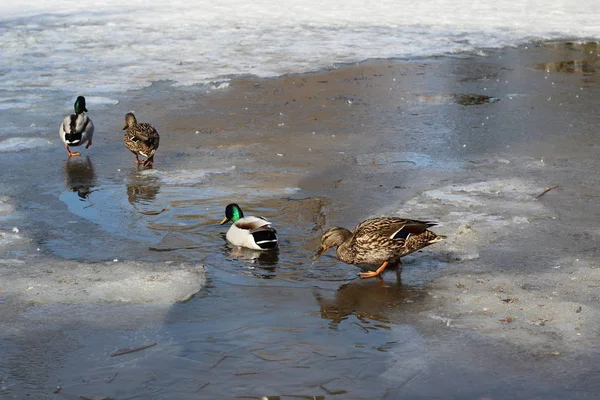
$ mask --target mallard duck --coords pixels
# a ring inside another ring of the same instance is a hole
[[[226,239],[234,245],[257,250],[269,250],[276,249],[278,245],[278,241],[276,231],[266,219],[262,217],[248,216],[245,217],[239,205],[233,203],[226,206],[225,212],[225,216],[220,223],[222,225],[229,221],[233,223],[227,232]]]
[[[151,125],[147,123],[138,123],[134,114],[132,113],[127,113],[125,117],[126,124],[123,129],[127,131],[124,135],[124,142],[127,148],[135,155],[137,164],[142,164],[145,166],[153,166],[154,155],[159,146],[160,137],[156,129]],[[139,159],[139,154],[147,158],[144,162]]]
[[[59,129],[60,138],[64,143],[69,156],[80,156],[80,152],[71,152],[70,146],[79,146],[87,142],[86,149],[92,145],[92,139],[94,131],[94,126],[90,118],[84,113],[88,111],[86,108],[86,102],[84,96],[78,96],[74,104],[74,109],[75,113],[65,117]]]
[[[400,258],[420,249],[445,239],[445,236],[438,235],[427,229],[438,224],[434,222],[413,220],[394,217],[380,217],[365,220],[361,223],[351,232],[347,229],[340,227],[329,228],[322,236],[320,249],[312,259],[317,260],[329,247],[337,247],[337,256],[339,260],[349,264],[381,264],[376,271],[360,272],[359,277],[364,278],[379,276],[390,262],[399,262]]]

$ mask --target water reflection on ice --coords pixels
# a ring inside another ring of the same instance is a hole
[[[336,290],[334,298],[329,298],[322,291],[315,291],[315,297],[320,307],[321,318],[331,320],[329,327],[337,329],[342,321],[355,319],[359,321],[361,326],[367,331],[378,329],[390,329],[389,325],[381,325],[377,323],[394,323],[389,311],[394,309],[394,313],[402,312],[402,308],[407,308],[424,294],[419,288],[401,284],[399,280],[393,283],[385,282],[379,279],[365,280],[358,279],[341,286]]]
[[[241,260],[245,262],[250,266],[256,266],[265,269],[274,269],[279,260],[279,249],[267,251],[261,251],[239,247],[227,244],[225,247],[226,255],[228,259],[237,260]]]
[[[91,190],[96,184],[96,175],[93,164],[89,156],[84,157],[86,158],[78,158],[68,157],[65,163],[64,170],[65,183],[68,189],[76,193],[82,199],[86,199],[89,195]]]

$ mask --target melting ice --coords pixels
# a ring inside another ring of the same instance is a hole
[[[78,88],[78,92],[91,94],[112,93],[145,86],[154,81],[169,80],[181,85],[222,81],[234,74],[254,74],[262,77],[314,70],[340,63],[361,61],[370,58],[407,58],[473,51],[484,48],[516,45],[531,39],[600,38],[600,3],[592,0],[579,1],[577,7],[565,0],[552,0],[544,2],[511,0],[500,3],[490,0],[471,2],[460,0],[438,0],[425,2],[381,0],[375,3],[366,3],[356,0],[338,1],[294,0],[278,6],[267,0],[252,1],[226,0],[217,4],[206,0],[191,3],[186,1],[122,2],[111,0],[90,4],[68,0],[47,0],[28,4],[5,2],[0,6],[0,41],[2,45],[0,96],[1,107],[23,107],[22,101],[13,101],[14,91]]]

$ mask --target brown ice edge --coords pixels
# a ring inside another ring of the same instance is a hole
[[[434,230],[449,239],[408,258],[403,273],[403,285],[424,284],[428,295],[422,314],[439,323],[441,329],[461,329],[501,338],[532,353],[552,356],[596,348],[600,320],[597,306],[600,277],[597,261],[600,156],[595,130],[599,90],[597,69],[600,50],[596,43],[551,42],[460,55],[414,60],[372,60],[319,72],[268,79],[233,77],[226,88],[212,91],[148,88],[162,100],[161,107],[144,108],[174,138],[161,144],[162,153],[178,152],[183,143],[188,150],[248,151],[248,155],[236,161],[240,179],[251,189],[297,187],[306,195],[319,200],[315,220],[315,245],[321,228],[334,225],[352,227],[365,218],[384,214],[438,220],[441,225]],[[558,187],[538,198],[545,189]]]

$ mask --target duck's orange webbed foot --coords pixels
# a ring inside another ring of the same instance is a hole
[[[358,276],[363,279],[379,276],[387,266],[390,262],[386,261],[375,271],[360,272],[359,271]]]
[[[359,271],[358,276],[363,279],[375,277],[379,276],[380,274],[375,271],[368,271],[366,272],[360,272]]]
[[[69,157],[74,156],[80,156],[80,152],[71,152],[71,151],[68,145],[65,145],[66,149],[68,153]]]

